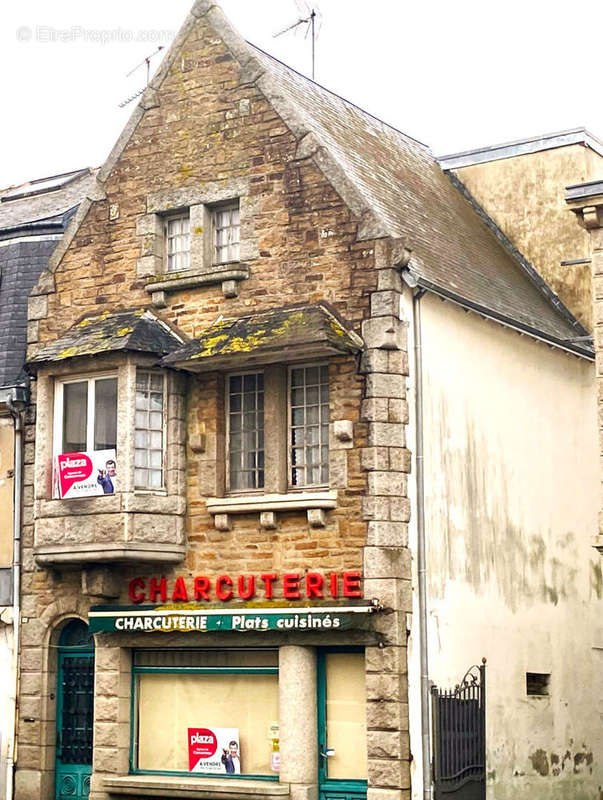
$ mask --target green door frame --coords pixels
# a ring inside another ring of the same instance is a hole
[[[326,691],[326,654],[331,653],[361,653],[365,650],[360,647],[345,647],[339,648],[332,647],[328,648],[320,648],[317,653],[317,695],[318,723],[318,778],[319,800],[365,800],[367,793],[367,780],[346,779],[329,779],[328,774],[328,758],[321,754],[326,753],[327,742]]]
[[[67,658],[83,658],[94,659],[94,649],[88,645],[83,646],[59,646],[57,669],[57,680],[56,731],[55,774],[55,800],[87,800],[90,789],[90,778],[92,771],[92,764],[82,764],[62,763],[62,724],[65,694],[63,684],[63,679],[65,668],[64,663]]]

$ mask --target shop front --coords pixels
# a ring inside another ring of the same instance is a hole
[[[200,797],[286,796],[319,800],[362,800],[367,792],[367,727],[365,647],[379,644],[373,622],[382,610],[377,602],[367,602],[362,596],[362,581],[359,573],[316,573],[309,586],[338,586],[338,597],[307,598],[307,576],[273,574],[258,581],[263,588],[252,601],[230,600],[203,602],[194,599],[195,589],[206,591],[203,576],[170,583],[162,578],[131,578],[127,589],[131,604],[93,605],[88,614],[89,630],[96,642],[95,719],[92,796],[137,795]],[[304,602],[265,599],[266,586],[280,585],[305,595]],[[238,576],[222,576],[221,587],[239,585]],[[57,717],[57,741],[63,736],[62,720]],[[187,599],[174,600],[174,594],[187,593]],[[151,596],[165,602],[147,603]]]

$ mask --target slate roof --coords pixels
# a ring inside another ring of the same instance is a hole
[[[261,357],[263,361],[270,360],[270,353],[282,360],[286,358],[287,351],[297,348],[302,349],[306,357],[310,352],[335,353],[357,352],[362,346],[362,341],[358,335],[345,326],[327,305],[322,303],[284,307],[245,316],[237,319],[221,320],[213,324],[199,337],[174,351],[162,360],[165,365],[185,366],[193,370],[215,369],[217,365],[223,366],[242,358],[248,361],[254,356]]]
[[[272,77],[280,95],[292,106],[308,128],[336,161],[392,236],[401,237],[412,251],[411,270],[430,288],[440,288],[450,296],[467,301],[470,305],[490,310],[498,317],[515,322],[559,342],[570,340],[587,333],[525,260],[517,258],[504,243],[495,224],[484,213],[476,214],[476,205],[454,186],[428,148],[301,75],[250,44],[253,53]]]
[[[27,332],[27,302],[28,296],[48,262],[72,215],[95,179],[93,171],[86,169],[60,176],[55,176],[0,190],[0,387],[26,386],[28,381],[24,368]]]
[[[66,334],[40,350],[27,366],[34,369],[42,363],[63,361],[74,357],[91,356],[109,352],[124,351],[134,351],[163,356],[182,346],[183,338],[164,322],[147,309],[140,308],[102,313],[85,317],[70,328]]]
[[[96,170],[86,168],[62,175],[33,181],[17,186],[10,187],[0,190],[0,236],[3,231],[35,223],[59,221],[77,206],[94,183]]]

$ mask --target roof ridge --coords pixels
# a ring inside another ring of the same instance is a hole
[[[387,127],[391,130],[418,145],[424,149],[435,158],[429,145],[412,136],[380,118],[348,99],[320,83],[314,79],[309,77],[275,56],[256,45],[248,40],[245,40],[247,44],[264,55],[315,86],[333,96],[379,123]]]

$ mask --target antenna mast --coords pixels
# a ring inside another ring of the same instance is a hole
[[[311,34],[311,72],[312,80],[315,80],[315,46],[318,33],[316,23],[317,16],[321,14],[316,6],[310,7],[306,1],[304,10],[301,9],[299,4],[296,0],[296,4],[300,15],[299,20],[273,35],[273,39],[291,31],[296,31],[300,25],[307,25],[304,38]]]
[[[134,94],[125,100],[118,104],[121,109],[127,105],[142,94],[149,82],[150,74],[150,62],[152,58],[165,48],[161,44],[157,49],[150,54],[127,73],[125,77],[129,77],[144,65],[146,65],[146,80],[145,87]]]

